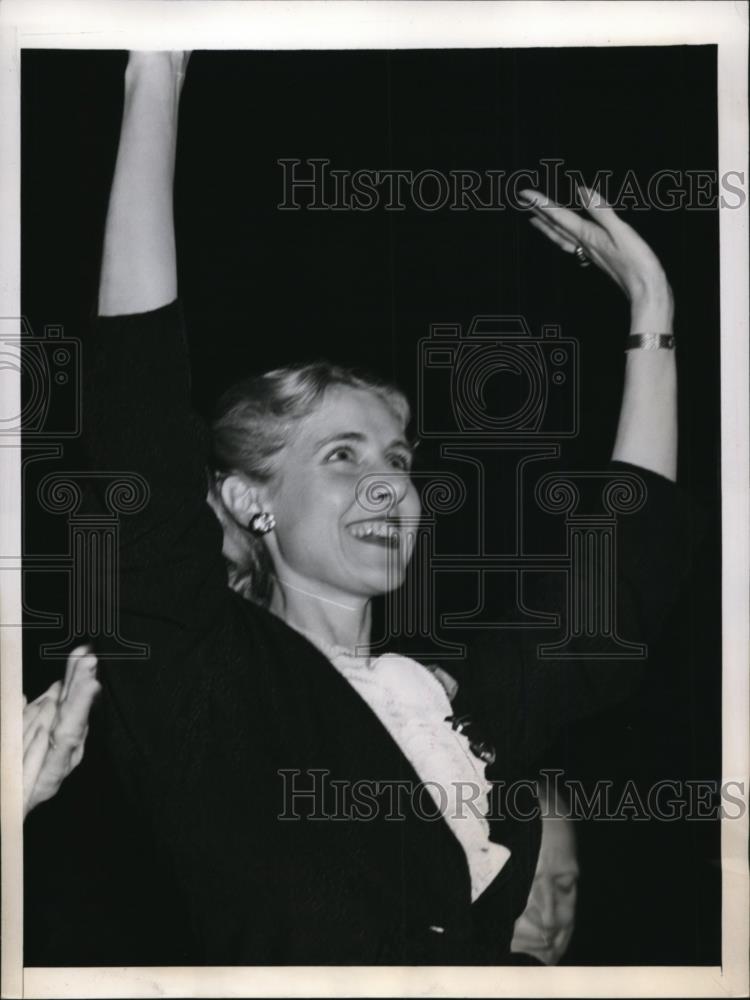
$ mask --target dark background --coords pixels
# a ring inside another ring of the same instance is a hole
[[[592,269],[585,271],[531,229],[523,213],[466,211],[279,212],[283,184],[277,158],[327,157],[337,169],[534,169],[542,158],[559,158],[591,179],[600,168],[613,170],[612,191],[631,169],[643,183],[657,170],[716,170],[717,162],[715,47],[635,49],[193,54],[183,97],[176,191],[180,284],[191,335],[196,404],[206,411],[217,392],[242,373],[317,355],[374,369],[416,395],[417,343],[435,322],[468,322],[479,313],[524,314],[533,332],[552,322],[581,344],[581,434],[563,446],[563,461],[592,468],[609,456],[617,418],[628,307],[615,287]],[[675,291],[680,389],[680,479],[708,510],[708,529],[695,554],[695,572],[649,661],[648,684],[627,704],[569,730],[553,755],[573,779],[635,779],[644,790],[659,779],[715,779],[720,773],[719,316],[718,213],[714,211],[624,211],[662,259]],[[22,68],[22,310],[38,336],[46,324],[62,324],[68,337],[85,329],[95,298],[99,252],[119,126],[125,53],[26,51]],[[146,838],[119,808],[100,753],[95,719],[86,759],[55,800],[39,808],[27,825],[26,964],[166,964],[186,958],[178,910],[157,904]],[[720,960],[719,828],[717,822],[661,823],[579,824],[581,876],[577,931],[567,960],[585,964],[717,964]],[[40,629],[29,616],[25,639],[25,691],[31,699],[59,675],[62,663],[42,661],[39,644],[64,639],[66,630]],[[25,545],[29,555],[66,552],[65,518],[42,515],[32,501],[26,506]],[[28,609],[64,612],[67,597],[62,573],[28,573],[24,593]],[[75,441],[66,441],[62,461],[36,461],[25,468],[27,498],[46,471],[81,466]]]

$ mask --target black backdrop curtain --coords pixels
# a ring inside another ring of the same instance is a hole
[[[615,430],[627,311],[618,291],[601,274],[583,270],[533,230],[522,211],[434,210],[408,203],[403,211],[284,211],[283,159],[327,159],[336,170],[532,171],[554,161],[592,181],[598,170],[610,170],[609,196],[634,176],[643,192],[657,170],[681,171],[677,186],[698,193],[688,171],[717,171],[716,50],[707,46],[636,49],[195,53],[183,97],[176,195],[180,280],[191,336],[196,404],[207,413],[217,393],[239,374],[314,356],[367,367],[399,382],[413,398],[418,391],[418,344],[433,323],[467,323],[479,314],[523,314],[533,332],[552,322],[580,343],[580,433],[563,445],[562,464],[592,468],[606,459]],[[675,290],[680,386],[680,476],[709,511],[709,530],[696,555],[696,571],[653,656],[643,693],[614,711],[569,730],[553,756],[573,779],[639,782],[716,778],[720,769],[719,365],[718,216],[703,188],[703,209],[646,211],[626,198],[623,212],[661,257]],[[79,337],[94,304],[101,237],[121,113],[124,52],[26,51],[22,68],[22,309],[35,333],[52,323]],[[33,814],[26,828],[26,964],[165,964],[185,961],[187,932],[161,893],[140,818],[122,815],[97,748],[95,725],[90,754],[56,799]],[[719,830],[717,822],[579,823],[581,875],[578,926],[567,961],[597,964],[713,964],[719,961]],[[39,645],[63,639],[65,626],[40,628],[36,612],[65,612],[67,596],[64,574],[31,571],[26,578],[25,692],[31,699],[58,675],[62,664],[42,658]],[[28,555],[65,552],[65,522],[37,508],[35,486],[49,470],[81,467],[75,440],[65,440],[62,458],[44,458],[27,449],[25,544]],[[436,449],[427,443],[420,460],[430,463]],[[447,590],[441,611],[455,608]]]

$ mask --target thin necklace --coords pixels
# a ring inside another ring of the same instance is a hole
[[[327,598],[320,595],[305,590],[279,578],[279,582],[289,589],[314,599],[348,611],[355,611],[359,609]]]
[[[336,651],[360,659],[364,655],[369,663],[369,654],[361,654],[356,652],[357,646],[350,647],[337,643],[331,643],[320,637],[314,632],[307,628],[297,625],[285,618],[288,624],[309,638],[315,640],[315,645],[322,645],[331,651]],[[306,590],[281,579],[278,580],[282,585],[296,592],[327,604],[349,611],[356,611],[357,609]]]

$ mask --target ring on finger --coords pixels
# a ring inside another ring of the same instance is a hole
[[[574,253],[580,266],[585,268],[591,266],[591,259],[586,253],[583,247],[579,244],[575,248]]]

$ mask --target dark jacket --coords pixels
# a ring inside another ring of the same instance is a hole
[[[220,526],[205,500],[208,446],[205,427],[190,408],[189,366],[177,303],[149,314],[98,320],[84,354],[86,443],[92,468],[138,472],[148,485],[149,501],[139,512],[120,518],[119,625],[125,639],[149,644],[147,660],[103,662],[100,670],[111,753],[133,804],[141,811],[185,903],[197,943],[193,964],[438,964],[508,962],[513,923],[525,905],[538,853],[539,821],[492,820],[492,838],[511,847],[511,860],[473,906],[464,851],[441,816],[427,818],[428,801],[388,818],[396,783],[418,790],[419,778],[375,715],[318,650],[279,619],[228,589]],[[538,633],[511,631],[484,634],[458,672],[457,712],[469,711],[498,754],[487,774],[498,782],[530,777],[541,745],[553,740],[560,727],[629,693],[638,677],[637,665],[609,660],[546,662],[537,660]],[[646,638],[685,570],[690,508],[678,489],[659,476],[643,472],[649,502],[620,527],[618,595],[622,635],[631,640]],[[363,797],[357,816],[336,797],[336,789],[356,787]],[[553,582],[546,599],[553,607],[561,598]],[[318,799],[297,795],[317,783]]]

